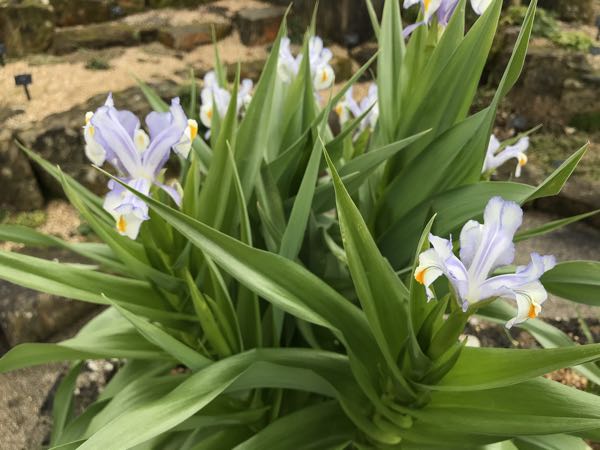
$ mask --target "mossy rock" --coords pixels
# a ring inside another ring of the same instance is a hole
[[[566,21],[571,21],[587,23],[593,23],[595,19],[594,10],[594,2],[597,0],[540,0],[538,6],[557,12],[556,13],[559,19]]]
[[[53,5],[57,26],[69,26],[107,21],[113,19],[112,9],[114,3],[110,0],[50,0],[50,4]]]
[[[78,50],[80,48],[99,49],[114,46],[131,46],[139,43],[139,33],[133,26],[120,22],[108,22],[83,26],[65,27],[56,30],[53,45],[53,49],[56,54],[63,54]]]
[[[51,46],[55,25],[55,19],[52,7],[40,1],[31,0],[21,1],[11,1],[5,0],[0,2],[0,39],[6,46],[7,55],[17,57],[32,53],[38,53],[46,50]]]
[[[595,111],[585,112],[576,114],[571,118],[570,125],[580,130],[591,132],[600,132],[600,110]]]

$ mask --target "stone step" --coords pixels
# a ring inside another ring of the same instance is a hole
[[[273,42],[278,34],[279,28],[286,10],[284,7],[271,6],[263,8],[246,8],[238,12],[236,19],[236,23],[240,32],[240,37],[243,44],[250,46],[267,44]]]
[[[178,50],[188,51],[200,45],[209,44],[212,40],[212,32],[214,29],[214,35],[217,40],[222,39],[230,33],[232,27],[230,23],[220,22],[222,23],[195,23],[187,25],[173,26],[167,26],[163,27],[158,30],[158,40],[165,46]]]

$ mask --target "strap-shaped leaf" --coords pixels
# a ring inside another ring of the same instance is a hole
[[[466,347],[462,352],[456,364],[438,385],[428,387],[435,390],[451,390],[462,391],[487,389],[512,385],[534,378],[564,367],[573,366],[595,361],[600,359],[600,344],[550,349],[511,349],[489,348],[474,348]]]
[[[56,391],[53,401],[53,422],[50,445],[52,445],[58,442],[65,427],[68,423],[73,413],[73,396],[76,385],[77,379],[83,365],[81,362],[75,362],[61,381]]]
[[[346,363],[337,355],[308,350],[273,349],[245,352],[217,362],[188,378],[166,395],[156,400],[129,409],[95,433],[79,449],[84,450],[100,448],[109,448],[115,441],[125,448],[133,447],[175,427],[202,409],[223,392],[268,387],[299,389],[328,396],[336,396],[336,389],[344,385],[344,372],[339,373],[339,368],[346,367],[345,374],[349,369]],[[382,430],[374,436],[390,443],[398,442],[391,432]],[[359,404],[351,403],[357,414],[364,410]],[[343,405],[349,406],[345,396],[340,398]],[[347,395],[352,397],[356,392],[356,385],[353,391],[348,391]],[[137,433],[131,433],[131,429],[136,429]]]
[[[568,347],[572,347],[576,345],[570,337],[560,330],[549,324],[538,319],[532,319],[518,325],[517,326],[527,331],[545,348]],[[492,304],[479,309],[477,313],[482,318],[503,324],[512,318],[516,316],[516,308],[513,307],[502,301],[497,301]],[[600,369],[597,364],[591,363],[580,365],[573,368],[595,383],[600,385]]]
[[[517,242],[544,235],[560,229],[571,224],[594,216],[600,213],[600,209],[570,217],[549,222],[537,227],[520,232],[516,234],[514,241]]]
[[[563,434],[557,435],[540,436],[526,437],[522,437],[514,440],[517,450],[561,450],[565,449],[572,450],[590,450],[590,447],[580,438]]]
[[[99,263],[121,274],[127,274],[129,271],[126,266],[119,262],[111,248],[104,244],[88,242],[73,242],[65,241],[55,236],[43,234],[36,230],[25,226],[1,224],[0,227],[0,241],[7,241],[21,243],[27,246],[40,247],[56,247],[65,249]]]
[[[68,360],[72,361],[88,359],[121,358],[165,360],[171,360],[170,356],[144,339],[133,329],[129,331],[111,334],[99,335],[79,336],[62,342],[58,344],[42,343],[31,343],[21,344],[13,348],[0,359],[0,372],[5,372],[21,368],[53,362]]]
[[[194,350],[178,340],[159,327],[147,321],[128,311],[115,303],[113,303],[113,307],[126,319],[133,325],[143,338],[152,344],[162,349],[162,350],[194,371],[197,371],[213,363],[210,359]]]
[[[411,339],[412,323],[408,309],[408,291],[389,264],[380,253],[359,211],[346,190],[329,156],[325,153],[326,160],[332,175],[335,188],[338,214],[343,242],[353,282],[362,307],[380,348],[393,372],[397,370],[397,359],[404,345],[413,345],[415,340]],[[405,395],[411,395],[411,389],[405,384]],[[404,382],[402,375],[398,374],[398,378]]]
[[[516,385],[495,389],[461,392],[432,392],[431,403],[422,410],[414,412],[417,418],[427,423],[460,432],[509,437],[530,436],[549,434],[572,433],[600,428],[600,400],[598,396],[581,391],[544,378],[538,378]]]
[[[100,304],[107,304],[106,300],[102,298],[102,292],[122,302],[148,309],[153,308],[159,309],[165,306],[163,300],[147,282],[103,273],[81,266],[57,262],[17,253],[0,251],[0,278],[29,288],[55,295]]]
[[[326,402],[302,409],[279,419],[234,448],[234,450],[258,450],[279,448],[295,449],[320,448],[324,449],[335,448],[340,448],[349,443],[353,440],[355,431],[354,425],[347,418],[337,403],[333,402]]]
[[[579,303],[595,306],[600,306],[600,262],[596,261],[569,261],[560,263],[546,274],[540,279],[548,291],[556,295],[570,300]]]

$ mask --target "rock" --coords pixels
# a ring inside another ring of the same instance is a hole
[[[268,44],[274,41],[278,33],[281,22],[285,13],[286,9],[282,7],[271,6],[264,8],[247,8],[239,11],[236,20],[239,30],[242,43],[249,46]]]
[[[83,26],[83,25],[56,29],[53,45],[53,51],[57,54],[63,54],[71,52],[81,48],[99,49],[114,46],[131,46],[139,43],[139,35],[134,27],[122,22],[108,22],[102,23]]]
[[[361,66],[367,63],[377,52],[379,48],[377,42],[367,42],[352,49],[351,52],[351,57]],[[371,78],[371,72],[376,75],[377,68],[377,64],[375,63],[371,65],[369,70],[365,73],[365,77]]]
[[[90,99],[86,102],[67,111],[51,115],[27,129],[18,131],[17,134],[20,141],[50,162],[59,165],[64,172],[74,177],[80,182],[96,193],[101,194],[106,191],[107,179],[91,166],[84,153],[84,142],[82,131],[85,113],[89,111],[93,111],[103,104],[106,98],[106,94],[101,94]],[[142,117],[152,110],[138,87],[133,87],[123,91],[114,93],[115,102],[119,109],[127,109]],[[64,197],[62,188],[57,181],[36,165],[32,165],[42,190],[47,197]],[[166,81],[152,86],[163,98],[169,99],[178,95],[178,89],[176,83]]]
[[[98,309],[98,305],[70,300],[30,290],[4,281],[0,281],[0,324],[7,342],[11,347],[21,343],[46,340],[52,336],[68,328],[85,316]],[[28,249],[27,253],[46,259],[54,259],[75,261],[71,254],[65,251],[52,249]]]
[[[600,110],[597,100],[600,94],[600,79],[594,66],[598,66],[598,57],[560,47],[545,38],[536,38],[531,42],[521,77],[510,93],[508,98],[520,115],[524,117],[529,124],[543,123],[546,129],[562,131],[565,126],[572,126],[585,130],[592,131],[599,128],[598,117]],[[485,70],[489,71],[487,84],[497,85],[509,60],[515,35],[516,29],[504,31],[504,38],[499,39],[501,49]]]
[[[123,18],[122,22],[132,26],[135,30],[140,42],[145,43],[154,42],[158,41],[159,33],[160,29],[170,26],[169,15],[161,12],[153,11],[149,11],[133,15]]]
[[[64,363],[55,363],[23,369],[0,375],[0,434],[2,438],[2,448],[8,450],[35,449],[44,448],[43,443],[47,434],[51,431],[52,425],[51,414],[40,411],[44,402],[59,376],[68,366]]]
[[[10,118],[17,115],[22,114],[25,112],[23,109],[12,107],[0,107],[0,124],[1,124]]]
[[[0,178],[2,181],[2,189],[0,189],[0,209],[13,210],[19,211],[26,210],[39,209],[43,204],[43,197],[40,191],[39,187],[28,160],[24,153],[19,150],[15,142],[15,135],[8,129],[0,130]]]
[[[343,45],[347,45],[350,41],[355,45],[362,43],[373,36],[373,31],[369,15],[364,0],[338,0],[336,1],[320,1],[317,16],[317,34],[323,37],[334,40]],[[306,28],[310,23],[317,0],[299,0],[293,1],[293,10],[291,16],[296,21],[290,25],[297,32],[304,33]],[[377,13],[382,14],[384,0],[371,0]],[[273,3],[286,6],[292,3],[290,0],[269,0]]]
[[[333,48],[333,57],[331,61],[331,65],[335,72],[336,82],[346,81],[351,78],[354,73],[354,69],[353,65],[352,60],[348,55],[346,51],[339,48]]]
[[[214,26],[216,39],[219,40],[228,35],[231,31],[231,24],[222,22],[223,23],[195,23],[177,26],[170,26],[160,29],[158,36],[159,41],[166,46],[178,50],[188,51],[193,49],[198,46],[210,43],[212,40],[212,27]]]
[[[34,0],[21,1],[13,0],[0,0],[0,41],[6,45],[7,55],[19,57],[26,54],[43,52],[51,46],[54,29],[54,15],[52,7],[42,1]]]
[[[266,58],[260,58],[255,60],[245,61],[240,62],[240,79],[248,78],[256,82],[258,81],[262,73],[262,71],[266,62]],[[238,63],[233,63],[226,65],[226,70],[228,79],[232,80],[235,76],[237,68]],[[206,71],[200,71],[199,74],[204,75]]]
[[[122,11],[125,14],[139,13],[145,9],[146,4],[145,0],[116,0],[116,4]]]
[[[540,0],[538,6],[555,11],[556,11],[558,18],[565,21],[572,21],[593,24],[595,17],[594,4],[595,0],[571,0],[567,1],[563,0]]]
[[[57,25],[62,27],[69,26],[107,21],[114,18],[112,9],[113,5],[111,0],[50,0],[50,4],[53,6]]]

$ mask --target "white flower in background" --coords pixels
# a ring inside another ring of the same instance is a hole
[[[490,5],[492,1],[493,0],[471,0],[471,5],[476,14],[481,15],[485,12]]]
[[[321,91],[329,88],[333,85],[335,78],[335,74],[333,69],[330,64],[333,54],[328,48],[324,48],[322,39],[318,36],[310,37],[309,44],[309,61],[311,74],[315,91]],[[278,72],[280,77],[284,83],[290,83],[298,74],[303,57],[302,53],[294,57],[291,51],[289,37],[284,37],[281,41],[278,62]]]
[[[201,99],[200,118],[203,125],[210,129],[212,126],[215,110],[221,118],[225,116],[231,100],[231,93],[225,88],[220,86],[215,71],[209,71],[204,78],[204,86],[201,92]],[[245,79],[241,81],[237,97],[236,110],[238,114],[249,105],[252,98],[251,94],[253,87],[253,82],[249,79]]]
[[[421,253],[419,257],[419,265],[415,272],[415,279],[425,286],[428,299],[435,297],[430,286],[441,276],[445,276],[452,286],[460,306],[466,312],[469,306],[488,299],[501,298],[515,301],[517,305],[517,315],[506,324],[507,328],[538,316],[547,297],[547,292],[539,280],[542,275],[556,265],[554,256],[541,256],[536,253],[531,253],[531,261],[529,265],[516,267],[516,273],[502,275],[490,276],[497,268],[512,264],[515,256],[514,235],[522,223],[523,212],[518,204],[494,196],[487,204],[484,214],[484,225],[472,220],[464,225],[460,237],[460,259],[454,255],[452,240],[448,240],[432,235],[429,238],[432,248]]]
[[[378,92],[377,85],[372,83],[369,87],[367,96],[362,99],[359,104],[354,97],[354,90],[352,86],[347,90],[343,100],[337,104],[335,110],[342,126],[353,118],[359,117],[371,108],[369,112],[363,119],[359,127],[360,132],[366,129],[374,130],[379,116],[378,99]]]
[[[528,150],[530,142],[528,137],[521,138],[515,145],[507,146],[502,149],[502,145],[496,136],[492,135],[490,141],[482,170],[482,173],[492,172],[512,158],[517,160],[517,166],[515,172],[515,177],[520,177],[522,168],[527,164],[528,160],[527,155],[524,153]]]

